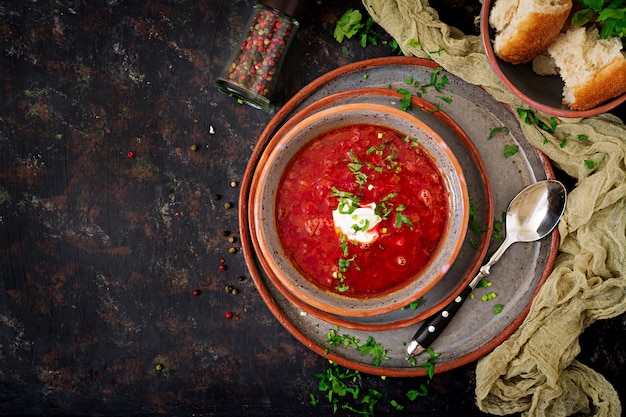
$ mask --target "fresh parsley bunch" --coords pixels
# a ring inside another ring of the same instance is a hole
[[[599,26],[600,37],[604,39],[611,37],[626,37],[626,0],[612,0],[608,1],[602,0],[577,0],[582,9],[573,14],[572,20],[572,24],[576,26],[583,26],[589,23],[595,23]]]

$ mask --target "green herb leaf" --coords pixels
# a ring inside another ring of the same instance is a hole
[[[421,50],[421,44],[417,41],[414,39],[411,38],[407,40],[407,44],[412,47],[416,48],[420,48]]]
[[[357,197],[353,194],[349,192],[346,192],[338,190],[335,186],[331,187],[332,193],[328,195],[330,196],[328,197],[338,197],[348,199],[356,203],[359,202],[359,198]]]
[[[405,407],[399,404],[397,401],[393,400],[390,403],[392,407],[399,411],[403,410]]]
[[[493,138],[496,134],[500,132],[504,132],[505,136],[509,134],[509,128],[505,126],[502,126],[491,129],[488,139],[488,140]]]
[[[408,225],[412,230],[412,222],[404,214],[403,215],[397,207],[396,212],[396,219],[395,224],[396,228],[401,228],[403,224],[404,224]]]
[[[400,98],[400,105],[401,103],[400,109],[404,111],[406,111],[411,108],[412,104],[411,105],[411,101],[413,94],[413,93],[405,89],[397,89],[399,90],[395,90],[400,94],[404,95],[404,97]]]
[[[494,307],[494,314],[499,314],[501,313],[504,306],[503,304],[496,304]]]
[[[504,150],[504,154],[505,158],[508,158],[516,154],[519,150],[519,146],[517,145],[506,145]]]
[[[582,8],[572,15],[572,24],[579,27],[591,24],[596,24],[600,31],[600,37],[604,39],[611,37],[623,37],[626,35],[625,31],[626,27],[626,10],[624,7],[625,0],[614,0],[610,1],[598,0],[578,0]]]
[[[407,398],[412,401],[419,397],[423,397],[428,395],[428,389],[426,385],[422,383],[422,384],[419,385],[420,390],[411,390],[406,393]]]
[[[364,23],[361,23],[362,15],[360,11],[352,9],[348,9],[339,19],[336,24],[334,31],[334,37],[339,43],[343,42],[344,38],[350,39],[358,33],[360,29],[364,27]]]

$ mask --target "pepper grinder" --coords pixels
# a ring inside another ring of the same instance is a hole
[[[265,110],[271,110],[271,96],[276,85],[279,73],[288,49],[294,37],[299,24],[298,20],[302,15],[306,7],[307,0],[261,0],[254,6],[252,15],[249,20],[247,33],[242,36],[240,46],[234,53],[229,65],[224,68],[220,76],[216,79],[215,86],[220,90],[255,108]]]

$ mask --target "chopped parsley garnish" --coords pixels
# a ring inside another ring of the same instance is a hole
[[[505,145],[504,153],[504,157],[507,158],[508,158],[518,153],[519,150],[519,146],[517,145]]]
[[[445,74],[440,77],[437,76],[443,71],[443,67],[437,67],[431,74],[430,78],[430,82],[421,88],[424,89],[431,86],[434,87],[437,92],[440,92],[445,85],[449,84],[449,80]]]
[[[501,126],[491,129],[488,139],[488,140],[493,138],[496,134],[502,132],[506,135],[510,134],[509,133],[509,128],[505,126]]]
[[[352,202],[357,203],[359,202],[359,198],[357,197],[352,193],[338,190],[334,185],[331,189],[332,189],[332,193],[328,195],[331,197],[338,197],[351,200]]]
[[[493,227],[492,239],[497,242],[503,241],[505,237],[501,234],[504,230],[505,221],[506,217],[506,212],[502,212],[501,220],[494,220]]]
[[[400,102],[400,109],[404,111],[411,109],[412,105],[411,101],[413,94],[413,93],[405,89],[398,89],[397,92],[404,96],[399,100]]]
[[[356,35],[365,25],[361,22],[362,16],[361,12],[350,8],[340,17],[336,24],[334,31],[334,37],[340,44],[345,38],[349,39]]]
[[[395,224],[396,228],[400,229],[403,224],[407,224],[412,231],[412,223],[408,217],[401,213],[406,208],[402,205],[401,205],[395,208],[396,214],[395,212],[396,219]]]
[[[383,360],[390,360],[387,356],[387,350],[380,344],[376,342],[372,337],[368,337],[367,341],[362,344],[358,338],[345,334],[338,334],[339,329],[336,325],[333,329],[329,330],[327,337],[328,337],[328,345],[335,347],[342,345],[346,347],[353,347],[364,356],[369,355],[373,356],[372,364],[378,367]]]
[[[549,133],[554,133],[557,125],[555,117],[550,117],[549,121],[549,125],[540,120],[533,111],[525,109],[519,108],[518,107],[517,112],[521,120],[525,123],[529,125],[533,124],[540,128],[540,129]]]
[[[597,167],[600,163],[606,159],[606,155],[604,156],[603,156],[600,162],[597,162],[590,160],[585,159],[584,162],[585,166],[589,169],[593,169]]]
[[[325,397],[333,407],[333,412],[336,413],[340,408],[346,410],[370,417],[374,417],[374,408],[382,397],[382,395],[379,391],[372,389],[365,390],[360,388],[361,372],[341,367],[336,364],[332,363],[325,373],[321,373],[314,375],[319,379],[318,388],[320,392],[325,393]],[[311,404],[315,406],[320,402],[314,394],[310,394]]]

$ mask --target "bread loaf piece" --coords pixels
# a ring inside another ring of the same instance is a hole
[[[600,39],[597,28],[589,28],[575,27],[562,34],[546,49],[554,61],[564,82],[563,102],[574,110],[587,110],[626,92],[626,60],[622,51],[622,40],[617,38]]]
[[[494,52],[503,60],[515,64],[528,63],[536,56],[543,52],[558,36],[572,8],[572,0],[496,0],[490,12],[489,21],[491,27],[495,29]]]

